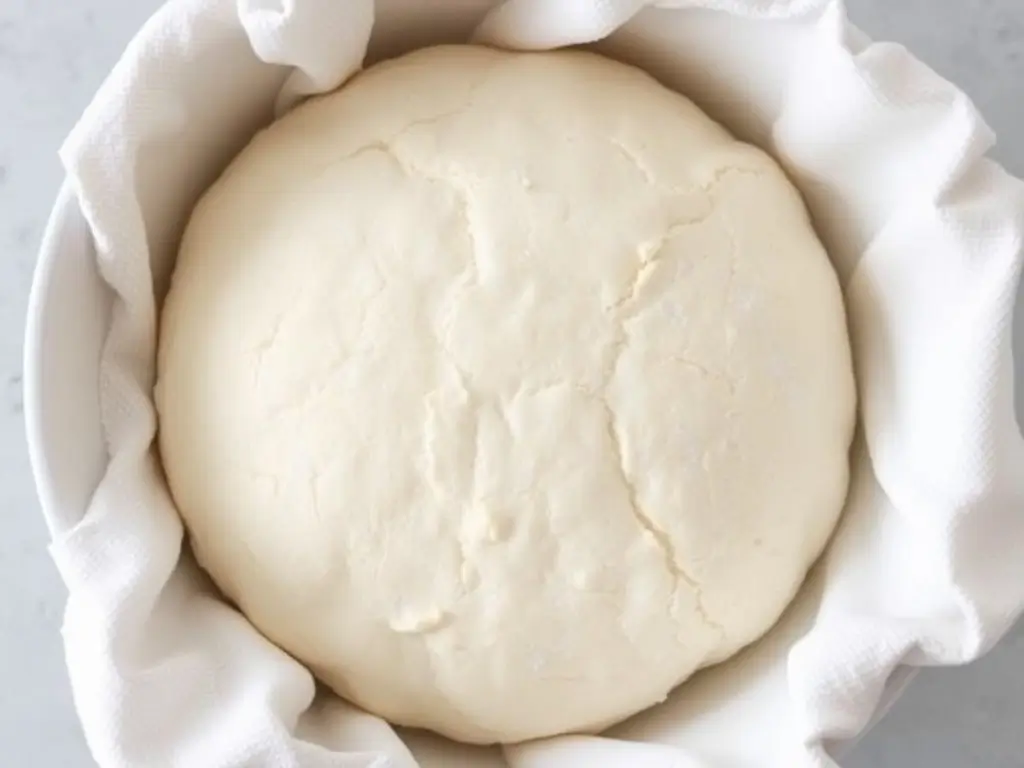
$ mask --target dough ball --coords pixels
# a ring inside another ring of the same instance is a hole
[[[187,227],[163,316],[157,397],[162,454],[169,482],[200,563],[261,632],[304,663],[339,694],[396,724],[427,728],[466,742],[512,742],[564,732],[598,731],[656,703],[699,668],[725,659],[763,634],[779,617],[824,546],[844,503],[856,406],[841,288],[798,194],[769,156],[734,139],[687,100],[634,69],[581,51],[516,55],[472,46],[426,49],[371,68],[336,93],[310,101],[258,135],[203,198]]]

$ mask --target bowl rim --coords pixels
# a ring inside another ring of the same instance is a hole
[[[53,510],[55,502],[54,477],[44,435],[41,388],[43,365],[42,345],[48,304],[60,242],[71,215],[74,199],[66,180],[61,186],[45,227],[29,293],[23,353],[23,385],[24,419],[30,464],[35,486],[50,533],[54,534]]]

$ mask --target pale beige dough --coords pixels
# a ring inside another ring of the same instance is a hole
[[[199,561],[257,627],[342,695],[397,724],[425,727],[468,742],[517,741],[561,732],[598,730],[660,701],[695,670],[728,657],[763,634],[777,620],[826,542],[844,503],[855,411],[854,379],[840,287],[799,196],[777,165],[761,151],[737,142],[688,101],[631,68],[585,53],[509,54],[470,46],[428,49],[370,69],[335,94],[309,102],[256,137],[199,204],[187,228],[162,322],[158,394],[161,456]]]

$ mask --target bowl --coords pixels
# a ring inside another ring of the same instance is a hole
[[[43,513],[52,538],[59,543],[83,518],[111,459],[104,436],[101,406],[100,359],[114,304],[111,292],[100,276],[90,229],[69,183],[62,187],[47,228],[30,297],[24,358],[25,417],[31,463]],[[892,47],[876,46],[869,50],[853,29],[843,41],[851,56],[838,58],[840,70],[857,88],[863,102],[879,109],[876,119],[891,119],[897,127],[934,120],[937,127],[963,128],[963,118],[970,122],[970,109],[938,79],[924,74],[904,55]],[[878,83],[866,77],[868,64],[882,73],[882,84],[896,92],[926,82],[928,98],[913,104],[876,103],[863,94]],[[820,157],[812,151],[801,158],[810,169],[806,189],[815,193],[817,203],[826,210],[833,204],[833,189],[820,181],[830,179],[827,151]],[[847,103],[839,99],[834,105],[826,99],[823,104],[836,108],[823,111],[833,127],[842,127],[830,149],[843,149],[836,159],[845,163],[846,128],[878,138],[852,118]],[[914,676],[915,667],[900,665],[889,679],[876,678],[878,689],[885,685],[871,723],[880,718]],[[729,66],[760,73],[757,56],[772,47],[740,46]],[[865,208],[872,216],[898,202],[902,178],[886,176],[886,206]],[[793,121],[777,127],[783,140],[790,140],[790,149],[808,149]],[[710,56],[713,38],[694,33],[680,50],[696,49]],[[747,98],[719,101],[723,111],[751,111]],[[920,161],[931,149],[931,144],[925,142],[907,151]],[[777,85],[767,73],[763,85],[774,94]],[[841,229],[849,222],[834,217],[827,224]],[[987,563],[972,564],[978,574],[987,573]],[[931,356],[929,362],[947,364],[948,358]],[[705,15],[701,24],[711,25],[718,17]],[[855,691],[862,700],[878,691]],[[942,401],[922,404],[922,413]],[[936,380],[934,375],[923,382],[926,386]],[[830,739],[829,750],[839,746]],[[766,110],[774,109],[766,97]],[[846,65],[859,62],[862,68]]]

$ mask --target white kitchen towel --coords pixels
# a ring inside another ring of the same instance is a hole
[[[51,548],[70,593],[63,633],[75,699],[90,747],[102,767],[197,768],[365,768],[510,764],[515,768],[794,768],[833,766],[837,748],[861,732],[916,666],[967,662],[984,652],[1007,630],[1024,603],[1024,446],[1012,413],[1011,311],[1022,264],[1023,186],[983,156],[993,139],[968,99],[897,46],[871,44],[847,22],[840,0],[509,0],[502,4],[479,0],[171,0],[133,41],[61,151],[68,177],[94,236],[99,266],[113,296],[113,320],[102,356],[101,409],[111,462],[84,518],[56,534]],[[478,41],[529,50],[590,41],[610,55],[638,64],[692,98],[741,136],[774,152],[803,191],[845,287],[858,369],[862,424],[848,509],[834,541],[790,612],[770,635],[736,659],[699,675],[663,704],[600,737],[572,736],[494,750],[459,748],[419,734],[403,734],[321,692],[306,669],[265,640],[215,595],[182,548],[183,532],[151,449],[157,423],[151,397],[158,307],[173,261],[178,234],[196,197],[256,129],[305,95],[337,87],[365,60],[429,43],[467,41],[475,29]]]

